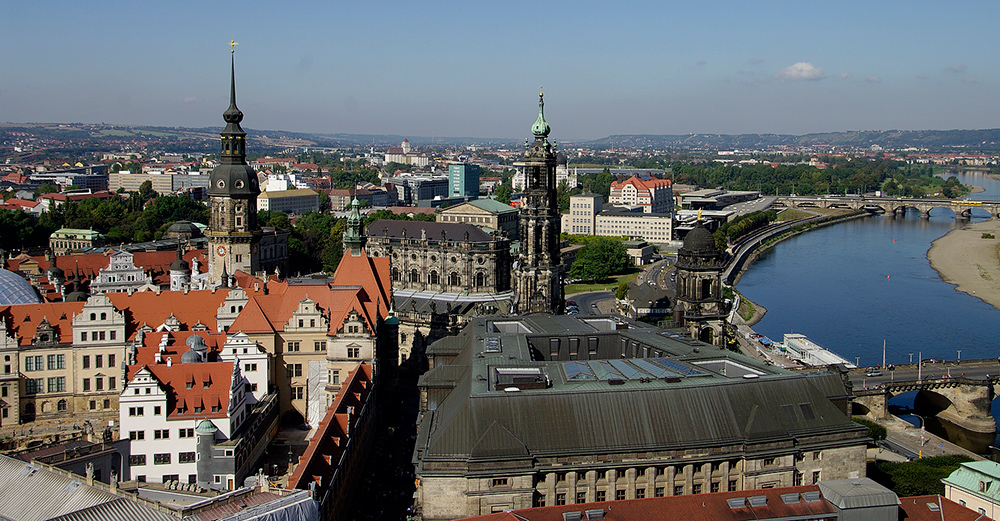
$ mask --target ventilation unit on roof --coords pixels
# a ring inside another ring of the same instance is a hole
[[[745,498],[741,497],[731,498],[727,499],[727,503],[731,509],[735,509],[744,508],[746,504]]]
[[[766,506],[767,502],[767,496],[753,496],[748,498],[749,503],[751,507],[759,507]]]
[[[819,491],[810,491],[802,493],[802,497],[803,501],[807,502],[811,502],[818,501],[822,498]]]
[[[599,520],[603,520],[605,517],[605,511],[602,509],[591,509],[586,511],[587,520],[590,521]]]
[[[563,521],[582,521],[582,513],[578,511],[573,512],[565,512],[561,515],[563,515]]]
[[[931,511],[936,512],[940,510],[940,506],[936,503],[931,502],[926,504],[927,508]]]

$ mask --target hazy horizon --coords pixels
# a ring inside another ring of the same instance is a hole
[[[831,5],[784,1],[762,6],[715,1],[686,6],[637,1],[613,6],[591,2],[566,2],[485,4],[444,2],[335,5],[307,0],[290,6],[199,3],[3,3],[0,68],[0,122],[70,122],[220,128],[229,93],[229,39],[235,39],[238,100],[247,128],[313,133],[524,139],[536,117],[538,86],[544,86],[547,118],[557,140],[588,141],[618,134],[804,134],[841,131],[987,129],[1000,127],[1000,105],[995,101],[1000,74],[992,40],[992,21],[998,19],[1000,4],[977,1],[956,5],[927,2],[842,2]]]

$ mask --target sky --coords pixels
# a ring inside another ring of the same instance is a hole
[[[537,114],[538,90],[545,89],[545,116],[557,141],[598,139],[612,134],[765,133],[799,134],[855,130],[1000,128],[1000,62],[997,58],[1000,2],[992,1],[688,1],[542,1],[464,2],[424,1],[152,2],[0,0],[0,122],[71,122],[220,128],[229,93],[230,40],[234,39],[238,97],[245,128],[324,133],[387,134],[433,137],[526,138]]]

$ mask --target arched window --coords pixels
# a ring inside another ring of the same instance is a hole
[[[92,321],[96,320],[96,314],[94,313],[90,313],[90,320]]]
[[[483,287],[485,284],[485,274],[482,272],[478,272],[476,275],[476,287]]]
[[[418,270],[414,268],[414,269],[411,270],[410,275],[410,281],[408,282],[415,283],[419,283],[420,279]]]
[[[431,270],[428,276],[428,283],[434,285],[436,285],[440,283],[440,277],[437,271],[435,270]]]
[[[106,313],[102,312],[100,315],[101,321],[106,320],[107,316]]]
[[[58,401],[57,406],[57,410],[60,411],[66,411],[67,409],[67,401],[64,399],[62,399]]]
[[[458,286],[461,284],[461,280],[459,274],[456,272],[451,272],[449,276],[449,285],[454,286]]]
[[[401,280],[400,275],[398,268],[392,268],[392,280],[396,282],[397,282]]]

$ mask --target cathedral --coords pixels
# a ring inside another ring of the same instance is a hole
[[[514,271],[513,281],[515,288],[516,310],[522,314],[541,312],[560,314],[564,307],[561,258],[559,245],[561,216],[559,210],[556,192],[556,176],[557,156],[555,148],[548,140],[550,128],[544,117],[544,98],[540,92],[538,117],[532,128],[534,143],[526,142],[526,154],[523,160],[526,184],[523,191],[520,219],[520,231],[521,249]]]

